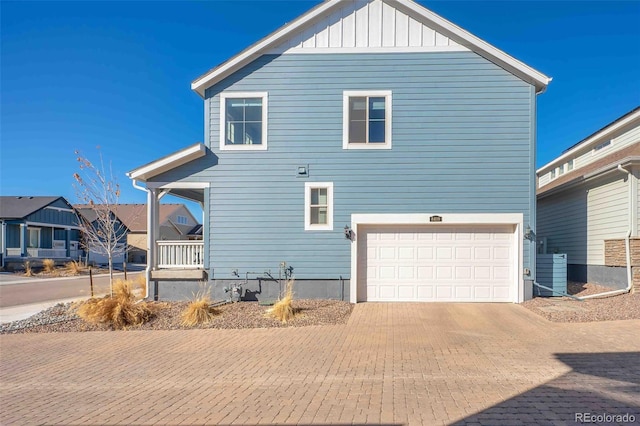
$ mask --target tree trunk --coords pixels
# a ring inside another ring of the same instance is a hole
[[[110,294],[112,298],[113,296],[113,269],[112,254],[110,253],[109,252],[108,257],[109,272],[110,280]]]

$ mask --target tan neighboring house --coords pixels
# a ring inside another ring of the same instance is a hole
[[[159,241],[168,241],[202,239],[201,226],[184,204],[159,204]],[[137,263],[147,263],[147,204],[119,204],[118,209],[118,215],[129,230],[127,241],[129,247],[128,256],[128,262]]]
[[[640,162],[640,107],[638,107],[568,149],[560,156],[537,170],[537,230],[538,253],[567,253],[568,280],[596,283],[619,289],[626,288],[634,283],[636,288],[640,287]]]

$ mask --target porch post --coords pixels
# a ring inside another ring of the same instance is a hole
[[[28,236],[27,227],[26,223],[21,223],[20,226],[20,240],[21,256],[24,257],[28,256],[27,245]]]
[[[157,200],[157,188],[147,188],[147,266],[146,270],[147,286],[147,298],[154,301],[156,297],[155,290],[155,286],[152,285],[151,272],[155,269],[157,264],[156,255],[156,224],[158,223]]]
[[[203,190],[204,194],[203,198],[203,202],[201,206],[203,211],[203,256],[204,256],[203,263],[203,267],[207,272],[209,277],[212,277],[214,275],[209,271],[210,263],[210,231],[209,233],[210,225],[210,188],[204,188]]]
[[[1,248],[0,257],[0,267],[4,268],[6,255],[6,232],[7,230],[5,221],[1,221],[2,225],[1,226],[1,239],[0,243],[1,245],[0,250]]]
[[[66,253],[66,257],[70,258],[71,257],[70,246],[70,234],[71,232],[69,228],[66,228],[65,231],[65,241]]]

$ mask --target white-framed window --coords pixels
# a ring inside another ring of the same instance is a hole
[[[574,160],[572,159],[567,162],[567,171],[569,171],[573,170],[574,166]]]
[[[553,179],[556,177],[556,170],[555,168],[550,171],[550,178]]]
[[[607,141],[601,143],[595,146],[593,151],[594,153],[603,149],[611,145],[611,140],[607,140]]]
[[[558,167],[558,175],[563,175],[565,171],[564,166],[564,164],[563,164]]]
[[[267,150],[267,138],[268,96],[267,92],[222,92],[220,96],[220,150]]]
[[[343,149],[391,149],[392,143],[392,92],[387,90],[380,91],[343,91]]]
[[[28,241],[27,242],[27,247],[32,248],[39,248],[41,239],[40,240],[41,230],[42,229],[38,228],[28,227],[27,230]]]
[[[333,230],[333,182],[305,182],[305,230]]]
[[[178,224],[188,225],[188,218],[185,216],[181,215],[177,215],[177,219],[176,219]]]

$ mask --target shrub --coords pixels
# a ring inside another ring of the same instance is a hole
[[[43,266],[44,272],[49,273],[50,273],[54,272],[55,268],[55,261],[52,259],[44,259],[43,262]]]
[[[124,329],[130,326],[135,326],[140,325],[149,320],[152,316],[154,312],[153,306],[146,302],[136,301],[133,290],[133,285],[131,281],[126,281],[118,279],[114,284],[114,292],[113,297],[107,296],[99,299],[95,298],[90,299],[80,305],[77,309],[77,314],[83,319],[88,322],[96,324],[101,323],[110,325],[117,329]]]
[[[194,300],[190,302],[186,309],[181,313],[181,325],[190,327],[206,323],[212,320],[215,316],[218,313],[210,307],[211,301],[207,291],[202,290],[196,295],[194,295]]]
[[[82,267],[78,262],[74,261],[70,261],[65,264],[65,268],[69,274],[73,275],[77,275],[81,274],[83,268]]]
[[[293,288],[294,280],[292,279],[287,281],[285,295],[275,303],[273,307],[267,310],[268,314],[273,317],[284,323],[286,323],[293,318],[295,314],[295,310],[292,306],[293,294]]]
[[[33,273],[30,261],[26,261],[24,262],[25,276],[29,277],[33,276]]]

